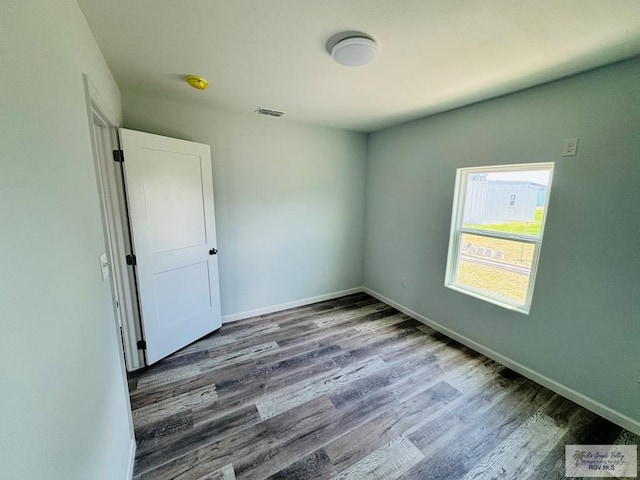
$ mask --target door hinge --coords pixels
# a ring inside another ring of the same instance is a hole
[[[146,345],[146,341],[144,340],[139,340],[141,341],[137,341],[137,349],[142,350],[146,350],[147,346]]]
[[[113,160],[116,162],[120,162],[120,163],[124,162],[124,155],[122,150],[113,150]]]
[[[126,255],[126,264],[129,265],[133,266],[137,265],[136,256],[134,255]]]

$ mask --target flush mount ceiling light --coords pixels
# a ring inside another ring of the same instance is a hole
[[[200,90],[204,90],[208,87],[208,83],[206,79],[202,77],[195,75],[188,75],[185,77],[185,81],[191,86],[196,89]]]
[[[378,47],[374,40],[363,36],[352,36],[342,40],[335,44],[331,50],[331,56],[336,62],[342,65],[352,67],[362,66],[371,63],[378,56]]]

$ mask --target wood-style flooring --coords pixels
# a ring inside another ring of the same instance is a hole
[[[638,437],[363,293],[355,295],[223,325],[221,329],[143,371],[130,375],[129,382],[137,445],[134,479],[208,480],[221,479],[465,479],[535,480],[564,479],[564,444],[638,444]]]

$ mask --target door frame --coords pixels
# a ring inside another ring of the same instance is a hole
[[[113,150],[120,149],[117,133],[119,122],[87,75],[83,75],[90,127],[90,132],[98,190],[102,213],[103,227],[111,276],[110,281],[113,301],[114,317],[118,322],[118,330],[120,334],[120,344],[126,371],[133,371],[146,366],[144,351],[138,349],[137,344],[143,338],[142,334],[134,268],[127,265],[126,256],[132,253],[131,240],[123,181],[122,164],[113,160]],[[101,127],[109,129],[108,139],[98,138],[100,134],[96,127]]]

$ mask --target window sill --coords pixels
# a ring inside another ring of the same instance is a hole
[[[530,311],[530,306],[518,306],[507,303],[494,298],[480,292],[475,291],[467,288],[461,287],[455,284],[451,283],[445,283],[445,287],[449,288],[453,290],[487,302],[509,310],[528,315]]]

